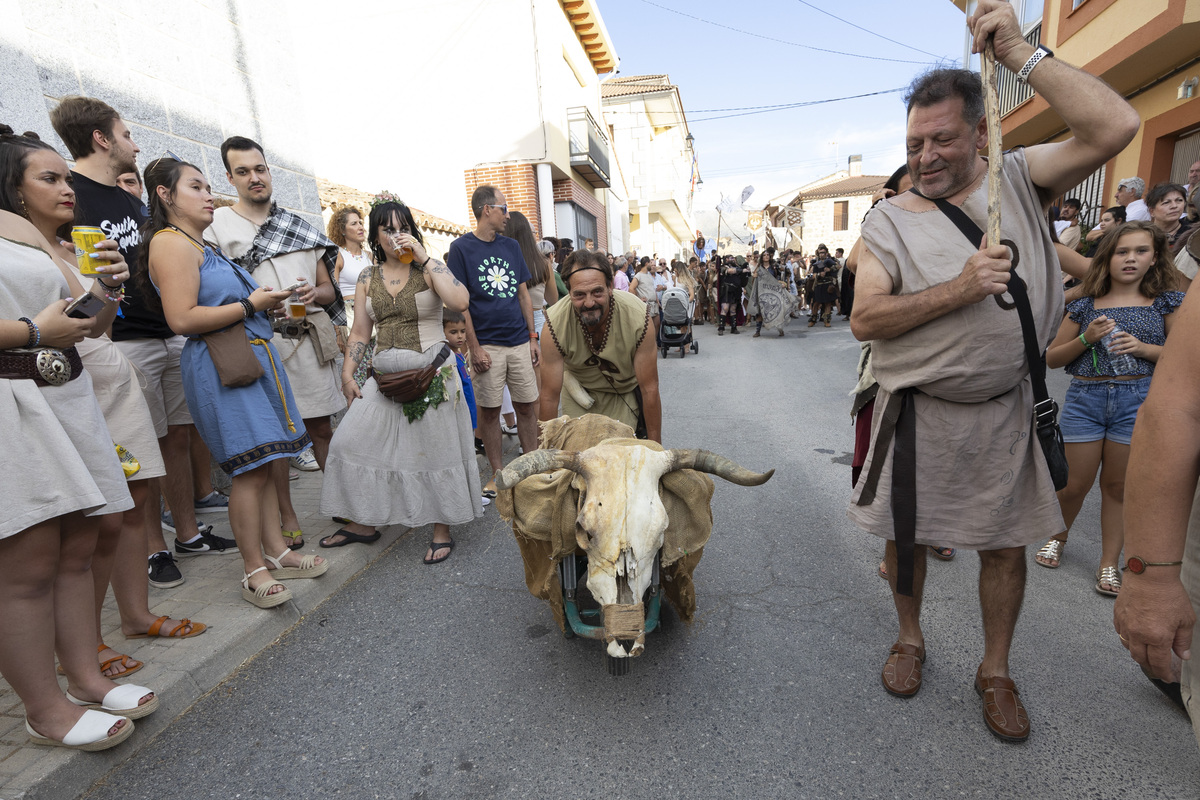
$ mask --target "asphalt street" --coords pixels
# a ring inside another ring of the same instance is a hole
[[[718,336],[711,325],[698,328],[699,354],[659,360],[666,446],[709,448],[755,470],[776,469],[773,480],[753,489],[716,481],[713,535],[696,572],[699,613],[689,628],[670,615],[623,678],[606,675],[598,642],[561,637],[545,604],[528,594],[512,533],[491,506],[482,519],[452,531],[459,544],[446,564],[421,565],[430,530],[420,528],[401,538],[382,558],[177,720],[141,753],[91,790],[92,799],[266,797],[303,798],[1084,798],[1195,798],[1200,795],[1200,757],[1187,719],[1142,677],[1111,629],[1112,601],[1092,591],[1100,540],[1098,492],[1084,506],[1058,571],[1029,564],[1028,588],[1011,667],[1030,714],[1033,732],[1027,744],[1002,744],[987,731],[972,683],[982,650],[977,594],[978,558],[972,553],[930,564],[924,619],[929,657],[920,694],[906,701],[886,694],[878,676],[897,628],[887,585],[875,575],[883,544],[846,520],[853,430],[848,411],[858,347],[845,322],[807,330],[797,319],[785,337]],[[1061,401],[1067,383],[1059,372],[1050,387]]]

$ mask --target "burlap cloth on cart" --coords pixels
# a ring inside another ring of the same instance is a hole
[[[527,478],[511,490],[500,490],[495,503],[502,518],[510,522],[524,562],[526,583],[532,595],[547,601],[561,630],[566,630],[561,585],[557,569],[562,558],[570,553],[585,554],[576,541],[576,522],[586,485],[582,478],[567,469]],[[711,500],[715,484],[706,474],[690,470],[678,470],[664,475],[660,484],[660,495],[669,519],[664,535],[661,577],[665,597],[682,620],[691,623],[696,609],[693,575],[712,530]],[[663,448],[655,442],[635,439],[630,426],[600,415],[588,414],[576,419],[561,417],[541,425],[541,448],[581,451],[607,440],[614,444],[649,447],[660,452]]]

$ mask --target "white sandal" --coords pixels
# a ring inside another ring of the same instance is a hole
[[[329,559],[325,559],[319,564],[315,563],[317,556],[313,554],[303,555],[300,567],[283,566],[282,559],[292,552],[289,548],[282,553],[278,557],[265,556],[265,560],[273,565],[270,569],[272,577],[278,580],[309,578],[315,578],[325,573],[329,567]]]
[[[139,701],[145,696],[154,694],[150,688],[126,683],[117,687],[107,693],[101,702],[92,702],[79,699],[67,692],[66,697],[72,704],[89,709],[106,712],[134,720],[147,716],[158,708],[159,700],[156,694],[148,702],[139,705]]]
[[[255,589],[249,588],[249,580],[253,575],[263,571],[268,571],[268,567],[260,567],[245,575],[242,581],[242,595],[244,599],[259,608],[264,609],[271,608],[282,604],[292,599],[291,591],[285,586],[282,591],[270,594],[270,589],[275,586],[284,586],[277,580],[267,581]]]
[[[126,740],[133,733],[134,723],[126,718],[125,723],[116,734],[109,736],[108,732],[116,723],[125,718],[89,709],[66,735],[62,741],[43,736],[35,731],[26,718],[25,727],[31,741],[41,745],[61,747],[92,752],[104,750],[115,746]]]
[[[271,566],[271,577],[281,581],[290,581],[294,578],[314,578],[325,575],[325,571],[329,569],[329,559],[322,559],[322,563],[317,564],[317,557],[311,553],[300,557],[300,566],[283,566],[283,559],[293,550],[289,548],[272,558],[268,555],[263,556]]]

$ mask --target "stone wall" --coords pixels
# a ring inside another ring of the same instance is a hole
[[[68,155],[49,123],[49,111],[64,95],[96,96],[119,110],[140,149],[139,167],[169,150],[203,170],[217,193],[232,195],[218,149],[228,135],[245,135],[263,144],[272,169],[275,199],[320,225],[320,202],[311,164],[312,129],[304,120],[314,116],[304,105],[303,87],[295,86],[297,41],[282,3],[272,0],[13,0],[0,0],[0,72],[4,77],[0,98],[0,120],[19,131],[30,129]]]

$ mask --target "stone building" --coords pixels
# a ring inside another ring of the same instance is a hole
[[[276,3],[251,0],[174,0],[170,4],[145,0],[0,0],[0,74],[4,74],[0,98],[0,120],[18,131],[31,130],[69,156],[50,125],[48,113],[62,96],[85,95],[101,98],[119,111],[141,150],[140,167],[169,151],[201,168],[217,193],[235,195],[226,178],[218,147],[230,135],[245,135],[263,144],[272,172],[276,201],[320,223],[320,203],[312,168],[311,139],[305,126],[296,124],[296,31]]]
[[[774,209],[779,216],[783,213],[782,206],[803,209],[803,225],[800,234],[803,241],[805,254],[811,254],[819,243],[825,243],[832,254],[839,246],[848,252],[860,234],[861,222],[871,205],[873,195],[882,188],[889,176],[861,175],[861,155],[849,157],[848,168],[824,177],[776,199],[779,208]],[[782,220],[774,219],[772,225],[783,225]]]

